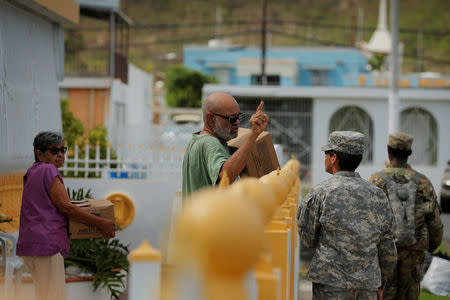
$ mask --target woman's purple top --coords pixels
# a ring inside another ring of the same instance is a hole
[[[69,254],[68,222],[64,215],[60,213],[50,198],[50,188],[53,181],[57,176],[63,184],[62,176],[54,165],[41,162],[36,162],[27,171],[23,179],[23,192],[20,219],[20,223],[19,236],[17,246],[17,255],[22,256],[51,256],[59,252],[65,257]]]

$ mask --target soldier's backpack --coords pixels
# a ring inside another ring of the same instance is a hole
[[[406,177],[402,176],[401,180],[395,175],[392,179],[383,172],[379,172],[379,174],[383,179],[386,185],[389,200],[394,214],[396,225],[394,229],[396,246],[399,247],[404,247],[412,245],[416,243],[415,226],[415,205],[416,197],[419,181],[419,176],[417,172],[413,178],[409,180]]]

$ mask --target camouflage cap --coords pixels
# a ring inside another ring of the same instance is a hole
[[[408,151],[412,150],[411,149],[412,144],[413,140],[413,137],[405,133],[401,132],[395,132],[397,133],[393,133],[389,134],[388,146],[394,149]]]
[[[358,132],[350,131],[335,131],[330,134],[328,139],[328,143],[320,148],[321,151],[328,151],[332,150],[335,151],[349,154],[354,155],[359,155],[364,153],[364,135]]]

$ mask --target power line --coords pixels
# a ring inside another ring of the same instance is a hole
[[[133,48],[147,47],[160,44],[169,44],[189,42],[198,41],[207,41],[216,38],[228,38],[257,33],[259,33],[259,30],[249,30],[231,33],[229,34],[222,34],[218,35],[214,34],[208,35],[199,35],[188,37],[173,39],[161,39],[153,41],[148,42],[144,42],[130,43],[129,46]],[[109,45],[99,45],[97,46],[89,46],[82,48],[83,47],[66,48],[67,53],[74,52],[82,50],[105,50],[109,49]],[[240,46],[233,48],[241,48]]]
[[[321,45],[333,46],[337,46],[350,47],[354,48],[354,46],[334,41],[329,40],[325,40],[311,37],[303,36],[305,35],[293,34],[287,33],[275,30],[270,30],[270,33],[274,33],[283,36],[291,38],[294,38],[309,42],[315,42]]]
[[[358,29],[359,26],[327,23],[319,23],[294,20],[272,19],[267,19],[267,25],[292,25],[304,27],[313,27],[321,29],[334,29],[353,30]],[[148,24],[136,23],[128,27],[133,30],[162,30],[175,29],[183,27],[193,28],[194,27],[211,27],[216,25],[216,22],[194,22],[190,23],[160,23]],[[415,34],[420,31],[424,34],[429,35],[433,35],[441,37],[443,36],[450,35],[450,30],[440,30],[416,28],[400,28],[398,32],[403,33]],[[220,25],[229,26],[245,26],[260,25],[260,20],[251,21],[231,20],[233,21],[223,21]],[[73,27],[68,30],[96,31],[102,31],[108,29],[108,26],[97,26],[93,27]],[[374,31],[377,26],[363,26],[359,28],[365,31]]]

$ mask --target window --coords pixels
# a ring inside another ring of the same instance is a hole
[[[324,70],[312,70],[311,73],[311,84],[314,86],[326,86],[327,84],[327,75],[328,71]]]
[[[218,80],[221,84],[229,84],[230,70],[228,69],[224,69],[220,68],[218,69],[214,69],[214,75]]]
[[[280,76],[278,75],[266,75],[267,81],[267,85],[279,86],[280,84]],[[261,85],[261,75],[252,75],[251,79],[252,85]]]
[[[427,164],[429,165],[437,163],[438,130],[436,121],[432,115],[427,111],[421,108],[409,108],[401,112],[401,120],[400,125],[401,131],[413,136],[412,153],[411,157],[407,160],[410,164]]]
[[[334,113],[330,120],[329,133],[336,131],[354,131],[359,132],[365,135],[366,141],[366,146],[361,164],[372,162],[373,156],[373,148],[372,144],[373,140],[373,123],[369,115],[363,110],[355,106],[347,106],[340,109]]]

